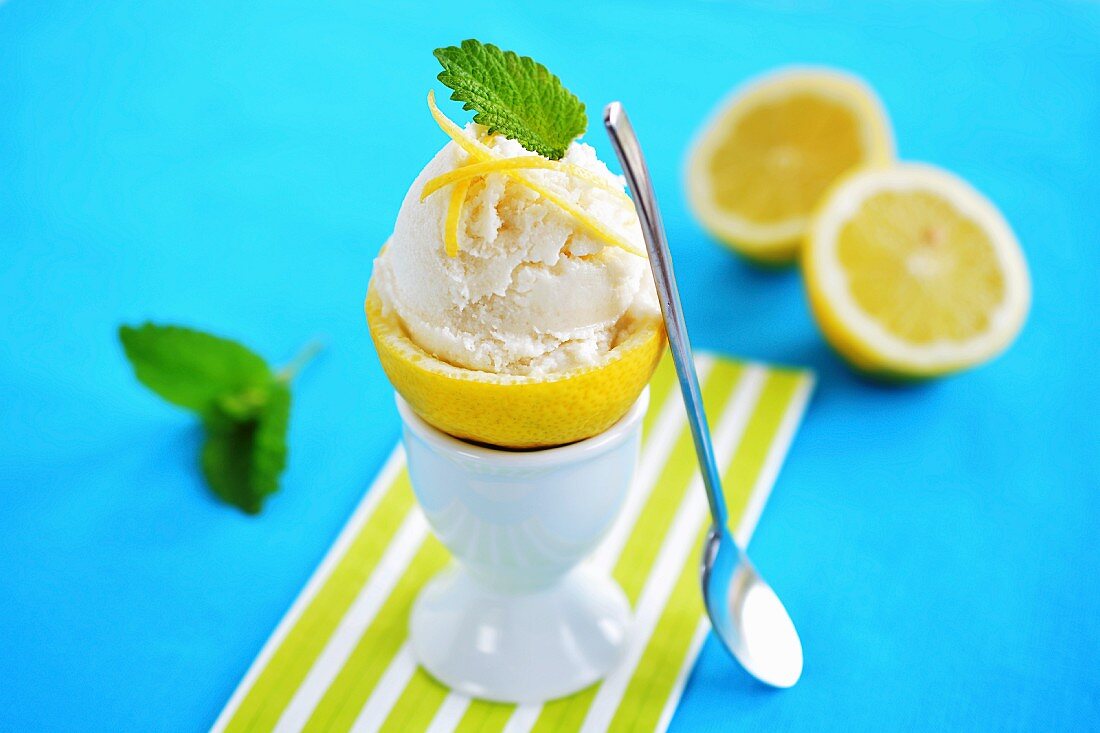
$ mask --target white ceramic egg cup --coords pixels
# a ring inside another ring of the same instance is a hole
[[[639,449],[642,420],[648,405],[648,388],[621,420],[599,436],[565,446],[525,452],[501,450],[467,443],[438,431],[416,416],[405,401],[397,397],[412,487],[434,533],[450,551],[457,563],[427,584],[414,603],[410,620],[411,647],[425,670],[452,689],[486,700],[516,703],[541,702],[578,692],[608,674],[618,663],[626,647],[631,626],[630,607],[622,591],[612,579],[578,563],[596,547],[617,516],[633,477]]]

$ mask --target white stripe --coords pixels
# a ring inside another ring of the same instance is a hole
[[[469,696],[454,692],[450,692],[446,697],[430,723],[426,733],[450,733],[456,729],[471,701]]]
[[[667,729],[681,697],[689,674],[711,627],[708,619],[704,613],[697,626],[690,643],[688,652],[678,673],[668,697],[659,720],[653,733],[664,733]]]
[[[531,703],[517,706],[504,728],[503,733],[528,733],[533,727],[537,721],[542,709],[542,705]]]
[[[380,471],[320,564],[268,639],[213,725],[211,733],[222,733],[258,677],[320,589],[329,578],[338,562],[343,558],[348,548],[389,490],[400,470],[404,467],[405,457],[403,448],[400,442],[391,453]]]
[[[720,475],[725,473],[739,446],[767,379],[767,370],[755,364],[746,365],[737,388],[721,411],[721,420],[713,434],[713,440],[715,448],[715,458]]]
[[[698,473],[691,483],[644,587],[638,603],[634,629],[625,660],[601,683],[581,729],[583,733],[604,732],[610,724],[655,629],[682,568],[693,548],[695,537],[706,515],[706,500],[701,478]],[[747,368],[737,391],[730,399],[714,437],[716,459],[719,466],[727,466],[735,448],[739,444],[753,407],[757,404],[767,371],[755,365]]]
[[[394,587],[427,535],[427,524],[419,507],[412,507],[404,521],[367,581],[329,639],[324,648],[281,716],[275,729],[279,733],[300,730],[306,723],[324,694],[355,648],[362,635],[390,595]]]
[[[633,482],[620,513],[606,537],[592,555],[590,560],[595,567],[610,572],[618,558],[668,459],[675,442],[686,423],[684,408],[679,392],[674,385],[667,396],[651,435],[647,436]],[[700,382],[704,380],[714,365],[714,358],[702,356],[696,359]]]
[[[383,724],[418,667],[410,646],[406,642],[399,650],[393,661],[389,665],[351,727],[352,733],[375,733]]]
[[[749,500],[735,534],[735,538],[742,547],[746,547],[754,531],[771,492],[781,467],[806,408],[814,383],[814,378],[811,372],[801,376],[770,446],[764,463],[750,494]]]

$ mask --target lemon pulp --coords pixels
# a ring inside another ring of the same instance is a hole
[[[884,110],[868,86],[853,76],[825,69],[789,69],[765,76],[735,93],[695,142],[688,163],[688,200],[701,223],[714,236],[742,254],[761,261],[781,263],[795,259],[811,214],[828,188],[845,173],[858,167],[886,163],[893,157],[892,135]]]
[[[831,100],[807,94],[797,94],[788,98],[760,106],[750,111],[732,127],[715,152],[710,164],[716,204],[755,222],[771,223],[805,215],[814,208],[827,188],[838,176],[859,164],[863,158],[860,129],[848,108]]]
[[[951,203],[927,191],[906,193],[881,192],[865,200],[858,214],[845,224],[838,235],[838,259],[848,278],[848,287],[860,309],[869,314],[887,330],[911,344],[928,344],[941,339],[965,341],[989,329],[990,316],[1004,299],[1005,283],[990,236],[975,222],[962,215]]]
[[[812,309],[828,341],[851,362],[868,371],[909,377],[934,376],[983,362],[1005,348],[1018,333],[1030,304],[1030,285],[1024,257],[1008,224],[987,199],[953,174],[922,164],[903,164],[887,169],[858,171],[842,180],[827,196],[812,225],[802,264]]]

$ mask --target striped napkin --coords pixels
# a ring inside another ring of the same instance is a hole
[[[651,382],[651,405],[645,418],[639,472],[619,518],[591,561],[606,568],[622,587],[636,611],[633,642],[622,665],[602,682],[573,696],[541,705],[509,705],[481,702],[448,690],[417,667],[406,639],[408,613],[419,588],[449,562],[446,550],[431,535],[413,496],[401,446],[397,447],[323,561],[261,651],[214,725],[213,731],[286,731],[487,732],[637,731],[666,729],[708,629],[698,586],[698,558],[707,522],[707,505],[670,357],[666,356]],[[749,540],[808,401],[814,378],[808,373],[703,356],[696,359],[735,533],[743,544]]]

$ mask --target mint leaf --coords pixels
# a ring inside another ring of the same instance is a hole
[[[464,109],[475,111],[474,121],[517,141],[527,149],[554,160],[562,158],[570,143],[587,129],[587,121],[584,104],[563,86],[560,79],[534,60],[469,38],[457,46],[435,49],[434,54],[444,69],[437,78],[452,91],[451,100],[464,102]]]
[[[291,392],[285,384],[277,383],[271,389],[267,402],[259,415],[252,451],[252,470],[250,476],[253,491],[260,496],[266,496],[278,490],[278,479],[285,467],[288,453],[287,440],[291,402]]]
[[[257,514],[262,509],[262,499],[253,492],[250,478],[251,456],[257,425],[255,420],[237,423],[229,421],[216,425],[207,424],[205,440],[201,451],[200,464],[208,486],[221,500],[251,514]]]
[[[175,326],[158,326],[146,323],[140,327],[121,326],[119,338],[139,380],[168,401],[194,411],[202,420],[206,432],[199,463],[209,487],[221,500],[254,515],[262,509],[265,498],[279,489],[279,478],[286,464],[291,395],[289,383],[301,367],[321,349],[318,343],[311,344],[285,368],[275,373],[259,355],[238,343],[198,331]]]
[[[289,389],[280,382],[273,382],[269,387],[264,404],[254,416],[244,419],[223,412],[219,406],[204,422],[207,433],[200,459],[202,470],[209,486],[220,499],[251,514],[260,513],[265,498],[278,490],[279,477],[285,467],[287,454],[286,436],[288,427],[291,397]]]
[[[119,337],[137,378],[153,391],[169,402],[201,413],[207,411],[219,395],[240,393],[250,387],[267,384],[272,378],[272,372],[261,357],[238,343],[195,330],[176,326],[162,326],[146,323],[138,327],[120,326]]]

